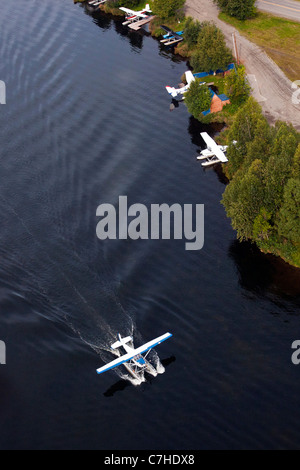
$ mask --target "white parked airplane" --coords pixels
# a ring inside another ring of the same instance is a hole
[[[195,78],[192,72],[191,71],[187,71],[185,74],[187,83],[187,85],[177,89],[173,87],[167,86],[166,89],[169,94],[174,98],[177,98],[177,96],[182,95],[188,91],[191,85],[191,83],[195,81]]]
[[[114,350],[121,348],[125,349],[126,354],[125,354],[97,370],[97,374],[101,374],[122,365],[124,365],[133,378],[140,382],[144,381],[144,372],[147,372],[155,376],[159,373],[146,358],[152,349],[163,342],[172,337],[172,334],[167,333],[151,341],[136,349],[133,347],[133,338],[131,337],[122,338],[120,334],[118,336],[118,341],[110,347]],[[141,355],[147,353],[144,357]]]
[[[149,4],[146,4],[145,9],[140,11],[135,11],[127,8],[121,7],[120,6],[120,10],[126,13],[126,20],[123,24],[124,26],[129,24],[133,22],[148,18],[149,17],[149,13],[152,13],[152,11]]]
[[[206,160],[202,164],[203,167],[207,167],[213,165],[217,163],[227,163],[228,160],[225,154],[229,146],[221,146],[217,145],[215,141],[206,133],[201,133],[202,138],[203,138],[207,145],[207,149],[203,150],[197,158],[199,160]]]

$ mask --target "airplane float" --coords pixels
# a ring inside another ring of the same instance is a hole
[[[177,89],[173,87],[167,86],[166,89],[169,94],[174,98],[176,98],[180,95],[182,95],[188,91],[191,85],[191,83],[195,81],[195,78],[192,72],[191,71],[187,71],[185,74],[187,83],[187,85]]]
[[[196,158],[199,160],[204,160],[202,164],[203,167],[208,167],[215,164],[220,163],[227,163],[228,161],[226,154],[228,146],[221,146],[217,145],[215,141],[206,133],[200,133],[207,146],[207,149],[201,151],[200,155]]]
[[[140,11],[135,11],[124,7],[120,7],[121,11],[125,12],[126,16],[126,20],[123,24],[123,26],[129,25],[132,23],[137,22],[143,20],[149,20],[152,18],[148,15],[153,12],[152,11],[149,4],[146,4],[145,9]]]
[[[129,337],[122,338],[120,334],[118,336],[118,341],[111,346],[112,350],[117,350],[122,347],[125,352],[126,353],[104,366],[98,369],[96,373],[100,374],[113,369],[123,364],[127,370],[135,380],[136,379],[139,383],[145,381],[143,372],[147,372],[155,377],[159,373],[147,359],[148,355],[153,348],[172,337],[173,334],[167,333],[151,341],[136,349],[133,347],[133,338],[129,336]]]

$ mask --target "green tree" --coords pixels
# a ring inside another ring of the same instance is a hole
[[[196,45],[198,40],[199,34],[202,29],[203,22],[201,24],[198,20],[194,20],[192,17],[188,17],[186,21],[185,27],[184,30],[184,38],[190,48]]]
[[[198,36],[197,49],[192,55],[191,64],[196,72],[204,72],[215,71],[218,69],[225,69],[232,60],[232,54],[230,50],[226,45],[224,36],[221,30],[217,28],[215,24],[211,23],[204,23]]]
[[[255,16],[256,10],[255,6],[256,0],[213,0],[219,7],[221,11],[229,15],[237,18],[241,20],[245,20],[249,18],[253,18]]]
[[[272,231],[273,228],[271,224],[271,219],[272,217],[270,213],[263,207],[262,206],[259,213],[255,219],[253,225],[253,237],[255,241],[259,242],[268,240]]]
[[[255,160],[252,164],[248,171],[244,172],[240,169],[232,181],[227,187],[223,196],[222,204],[223,204],[226,210],[227,216],[231,218],[233,228],[237,231],[237,235],[240,240],[253,239],[253,230],[255,219],[259,215],[264,203],[264,194],[265,190],[264,185],[264,166],[263,162],[259,160]]]
[[[211,105],[212,100],[211,95],[209,88],[205,85],[201,85],[201,79],[196,79],[191,85],[189,89],[185,94],[185,103],[189,111],[196,119],[201,120],[202,114],[205,111],[209,110]]]
[[[122,7],[133,8],[137,7],[140,3],[140,0],[108,0],[108,3],[110,7],[117,8]]]
[[[291,178],[286,185],[284,192],[284,201],[279,215],[278,230],[279,235],[284,238],[288,240],[295,245],[300,246],[300,180],[298,179]]]
[[[251,97],[250,97],[244,105],[240,107],[240,108],[236,115],[233,123],[228,134],[228,139],[229,143],[228,154],[229,162],[226,168],[226,174],[231,179],[234,175],[244,164],[247,158],[249,144],[254,141],[257,129],[258,123],[264,119],[261,108],[257,102]],[[259,155],[255,155],[255,158],[260,158]]]
[[[291,176],[294,178],[299,179],[300,181],[300,144],[299,144],[295,153],[293,161],[292,172]]]
[[[229,160],[226,170],[230,183],[225,190],[222,201],[228,217],[231,218],[233,228],[237,231],[237,236],[240,240],[249,239],[255,241],[261,250],[279,255],[289,262],[300,267],[300,134],[289,124],[282,122],[277,122],[274,126],[270,126],[265,118],[259,105],[253,98],[249,98],[236,114],[233,124],[227,134],[229,145],[227,153]]]
[[[272,145],[273,135],[273,130],[268,123],[266,118],[263,116],[258,116],[255,123],[254,136],[253,140],[249,141],[246,145],[247,149],[247,154],[245,158],[245,165],[250,166],[255,159],[259,159],[266,163],[270,157],[270,153]]]
[[[234,70],[229,74],[225,77],[224,84],[224,91],[226,95],[230,97],[230,99],[233,104],[241,104],[247,100],[250,96],[251,88],[246,79],[246,72],[244,66],[240,66],[237,70]]]
[[[174,16],[178,16],[180,11],[184,6],[185,2],[185,0],[154,0],[153,5],[153,9],[156,14],[162,19],[166,19],[170,18]]]
[[[282,204],[285,185],[291,176],[293,165],[294,156],[297,149],[297,132],[290,126],[285,123],[277,123],[277,131],[271,150],[271,155],[266,165],[266,207],[273,215],[275,217]]]

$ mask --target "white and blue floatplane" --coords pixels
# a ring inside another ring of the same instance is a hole
[[[183,35],[184,35],[184,31],[180,31],[176,32],[167,27],[168,26],[161,25],[161,27],[167,34],[164,35],[163,38],[160,42],[166,46],[168,46],[175,45],[184,40]]]
[[[173,334],[167,333],[151,341],[136,349],[134,347],[133,342],[133,338],[129,336],[129,337],[122,338],[120,334],[118,336],[118,341],[111,346],[112,350],[117,350],[121,348],[125,351],[125,354],[97,370],[97,374],[101,374],[115,368],[123,364],[133,378],[139,382],[144,381],[144,373],[146,372],[156,377],[159,372],[147,359],[147,357],[151,350],[163,342],[172,337]]]

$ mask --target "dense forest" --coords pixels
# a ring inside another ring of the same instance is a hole
[[[282,122],[278,122],[275,127],[271,127],[263,115],[261,107],[253,98],[249,98],[236,114],[233,124],[230,128],[227,136],[229,144],[228,154],[229,162],[225,169],[230,182],[225,191],[222,202],[237,234],[239,240],[253,240],[262,251],[273,253],[280,256],[293,265],[300,267],[300,135],[292,126]]]

